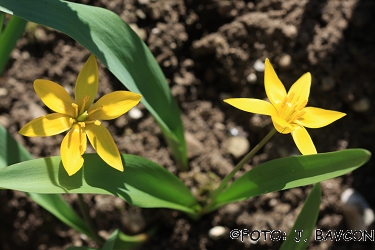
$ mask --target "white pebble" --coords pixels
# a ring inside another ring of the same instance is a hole
[[[259,72],[264,72],[265,66],[264,62],[259,59],[257,60],[256,60],[253,66],[256,71]]]
[[[257,75],[255,73],[251,73],[246,77],[248,78],[246,78],[249,83],[256,83],[257,79]]]
[[[341,201],[343,204],[342,208],[346,223],[348,228],[352,230],[366,230],[371,223],[374,222],[374,213],[365,199],[362,195],[353,189],[349,188],[344,191],[341,196]]]
[[[132,108],[128,113],[129,117],[136,120],[141,118],[142,116],[143,118],[143,114],[141,110],[137,108]]]
[[[208,233],[208,234],[210,238],[215,240],[221,238],[225,235],[227,231],[225,227],[221,226],[216,226],[212,228],[211,228]]]

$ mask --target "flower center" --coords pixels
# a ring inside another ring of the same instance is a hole
[[[300,100],[300,96],[295,96],[295,92],[291,92],[285,97],[284,98],[281,104],[280,109],[278,112],[279,117],[283,119],[288,123],[292,123],[301,117],[305,114],[305,111],[303,110],[306,105],[308,101],[306,100]]]

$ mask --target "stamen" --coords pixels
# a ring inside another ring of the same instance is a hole
[[[307,100],[303,101],[303,102],[299,104],[297,109],[300,110],[301,110],[306,106],[308,101]]]
[[[83,103],[81,107],[79,115],[80,114],[82,114],[85,110],[84,111],[87,101],[88,103],[89,97],[90,96],[86,95],[83,100]]]
[[[97,120],[93,123],[98,126],[102,124],[101,123],[99,120]]]
[[[295,94],[296,93],[292,92],[290,93],[289,93],[287,102],[291,103],[295,95]]]
[[[75,111],[75,117],[78,117],[78,105],[74,103],[71,104]]]
[[[69,121],[72,126],[76,121],[75,119],[71,118],[70,117]]]
[[[89,116],[98,111],[102,109],[104,107],[102,106],[99,107],[89,111],[88,113],[88,117]]]
[[[82,126],[81,127],[81,128],[85,128],[85,122],[78,122],[78,125]]]

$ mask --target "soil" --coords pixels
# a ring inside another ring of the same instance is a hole
[[[174,0],[83,0],[79,2],[112,10],[133,27],[148,45],[164,72],[171,90],[181,109],[189,150],[189,172],[183,173],[179,171],[153,118],[142,105],[137,106],[144,116],[137,119],[127,114],[107,124],[121,152],[142,156],[158,163],[180,177],[199,199],[232,169],[239,160],[228,151],[233,138],[246,138],[252,148],[273,128],[269,117],[242,112],[224,103],[223,99],[229,97],[265,98],[263,75],[259,63],[269,58],[280,78],[287,88],[305,72],[310,71],[313,78],[309,105],[344,112],[347,116],[327,127],[309,130],[319,153],[358,147],[374,152],[375,119],[372,109],[375,98],[375,31],[375,3],[371,0],[327,0],[323,1],[303,0],[235,0]],[[138,234],[158,224],[158,231],[140,249],[277,249],[282,242],[269,240],[254,242],[229,239],[229,231],[233,229],[261,229],[289,231],[312,187],[308,186],[269,194],[225,206],[195,222],[183,213],[166,209],[142,209],[134,207],[115,197],[98,195],[84,195],[95,223],[102,236],[108,236],[116,227],[129,234]],[[30,120],[50,112],[41,102],[32,88],[33,80],[40,78],[49,79],[63,85],[69,92],[73,89],[76,77],[90,54],[84,47],[62,33],[31,23],[18,43],[0,80],[0,123],[36,157],[58,155],[63,135],[44,138],[27,138],[17,134],[20,128]],[[68,246],[96,246],[94,242],[65,225],[29,199],[24,193],[8,190],[0,190],[0,249],[64,249]],[[375,169],[371,159],[367,164],[352,173],[322,183],[323,196],[317,226],[324,231],[349,229],[344,220],[340,195],[346,188],[353,187],[363,195],[371,207],[375,207],[374,185]],[[298,153],[290,135],[277,134],[251,162],[245,166],[245,170],[269,160]],[[375,249],[373,242],[313,241],[309,243],[309,249]],[[122,84],[100,63],[99,95],[123,88]],[[227,231],[222,238],[214,239],[207,234],[214,226],[223,226]],[[67,199],[78,212],[76,195],[65,195]]]

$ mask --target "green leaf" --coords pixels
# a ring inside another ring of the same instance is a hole
[[[41,194],[27,193],[31,199],[32,199],[38,204],[45,209],[69,226],[80,232],[86,234],[89,238],[94,238],[86,224],[83,221],[74,211],[66,201],[60,195],[52,194]],[[0,125],[0,169],[6,169],[5,167],[9,165],[28,160],[32,159],[32,157],[28,151],[21,145],[15,141],[13,137],[8,133],[4,127]]]
[[[115,230],[104,244],[102,248],[99,250],[121,250],[134,249],[144,243],[154,232],[154,230],[150,230],[148,233],[140,234],[132,236],[127,235],[118,230]],[[93,248],[85,247],[77,247],[71,246],[73,247],[68,247],[67,250],[94,250]]]
[[[10,54],[16,45],[17,41],[22,34],[24,30],[27,23],[27,21],[16,16],[12,16],[3,32],[1,32],[2,27],[2,23],[0,21],[0,35],[1,33],[0,40],[0,75],[2,74],[8,60]]]
[[[262,164],[252,169],[236,180],[218,196],[210,211],[226,204],[247,199],[248,198],[271,192],[312,184],[336,177],[350,172],[366,163],[372,154],[368,151],[363,149],[349,149],[340,151],[320,154],[290,157],[273,160]]]
[[[317,221],[319,213],[319,209],[321,201],[321,188],[320,183],[314,184],[314,186],[306,200],[302,209],[293,227],[289,233],[288,233],[286,241],[284,241],[280,249],[281,250],[286,250],[290,249],[297,250],[302,250],[306,249],[310,238],[312,234]]]
[[[0,9],[30,21],[54,28],[68,35],[79,42],[89,50],[131,91],[142,94],[143,97],[141,101],[155,118],[161,129],[177,161],[183,168],[187,168],[186,147],[182,122],[179,109],[172,95],[161,70],[154,57],[144,43],[121,18],[112,12],[102,8],[57,0],[0,0]]]
[[[197,202],[187,187],[174,175],[159,165],[151,161],[138,156],[130,155],[121,155],[125,166],[125,171],[121,172],[110,167],[96,154],[87,154],[83,156],[84,158],[84,167],[73,176],[68,176],[62,165],[60,157],[51,157],[38,159],[15,164],[0,170],[0,187],[28,192],[41,193],[80,193],[111,194],[122,198],[132,205],[149,208],[161,207],[175,209],[183,211],[194,217],[198,216],[195,210],[199,208]]]

